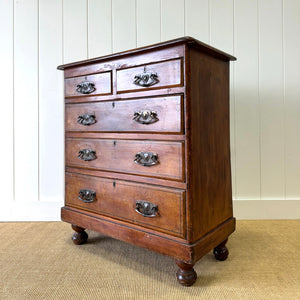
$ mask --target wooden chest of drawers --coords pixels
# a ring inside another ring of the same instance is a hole
[[[120,53],[60,66],[59,70],[64,70],[65,84],[65,143],[66,183],[65,204],[61,212],[62,220],[71,223],[74,230],[73,240],[76,245],[87,241],[86,228],[173,257],[179,268],[176,274],[178,281],[184,285],[193,285],[197,276],[193,268],[196,261],[213,249],[216,259],[223,260],[227,258],[228,251],[225,245],[228,237],[236,228],[232,212],[229,129],[229,61],[236,58],[210,47],[192,38],[187,37]]]

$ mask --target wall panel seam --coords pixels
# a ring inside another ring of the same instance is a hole
[[[64,63],[64,0],[61,0],[62,8],[62,63]]]
[[[237,196],[237,182],[236,178],[237,174],[237,170],[236,163],[237,165],[236,154],[236,118],[236,100],[235,93],[236,83],[235,85],[236,79],[235,81],[236,72],[235,68],[236,64],[234,61],[232,65],[232,70],[233,74],[232,75],[233,80],[232,85],[232,90],[233,88],[232,94],[233,100],[232,98],[233,108],[234,122],[233,126],[234,146],[233,144],[234,149],[234,153],[233,157],[234,161],[234,174],[235,178],[234,182],[233,193],[234,198],[238,197]],[[233,19],[232,26],[233,37],[232,46],[233,50],[233,54],[235,57],[235,9],[234,0],[232,5],[233,13],[232,12]]]
[[[183,5],[184,13],[183,11],[184,19],[184,23],[183,21],[184,27],[184,36],[186,36],[186,0],[184,0],[184,7]]]
[[[111,10],[111,19],[110,17],[111,23],[111,53],[113,53],[113,36],[114,38],[113,29],[113,0],[110,0]]]
[[[209,44],[211,44],[211,16],[212,12],[211,9],[211,5],[210,1],[212,0],[208,0],[208,18],[209,16],[208,20],[209,20],[208,25],[209,37],[208,35],[209,39]]]
[[[40,201],[40,174],[41,176],[40,167],[40,117],[40,0],[38,0],[37,3],[37,49],[37,77],[38,75],[37,84],[37,129],[38,149],[38,171],[37,169],[38,174],[37,178],[38,182],[38,201]]]
[[[12,16],[13,18],[12,23],[12,27],[13,33],[12,31],[13,36],[12,41],[12,47],[13,51],[12,56],[13,56],[12,67],[13,68],[12,73],[13,79],[12,77],[13,85],[12,97],[13,103],[13,128],[13,201],[15,201],[15,25],[15,1],[13,1],[13,7]]]
[[[162,1],[164,0],[160,0],[160,41],[162,41]]]
[[[137,0],[135,0],[135,38],[136,42],[135,40],[136,47],[138,47],[138,37],[137,22],[138,13],[137,8]]]
[[[258,95],[258,99],[259,127],[259,177],[260,175],[259,182],[259,198],[261,201],[262,189],[262,170],[261,151],[261,144],[262,146],[261,137],[262,139],[261,132],[261,107],[260,88],[260,15],[259,4],[259,0],[257,0],[257,30],[258,44],[257,48],[258,66],[257,71]]]
[[[86,37],[87,53],[87,59],[90,58],[89,53],[89,0],[86,0],[86,26],[87,30]]]
[[[283,132],[284,130],[283,138],[284,148],[283,146],[284,156],[284,165],[283,163],[284,168],[283,173],[284,171],[284,199],[287,199],[287,191],[286,166],[286,161],[287,163],[286,154],[286,122],[287,118],[286,113],[286,86],[285,61],[285,36],[284,32],[285,26],[284,27],[285,22],[284,13],[284,2],[283,0],[281,1],[282,17],[282,72],[283,92],[283,105],[284,109],[283,120],[283,127],[284,125]]]

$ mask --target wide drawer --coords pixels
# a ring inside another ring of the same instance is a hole
[[[109,179],[69,173],[66,173],[66,197],[65,201],[67,206],[72,206],[76,207],[121,219],[146,227],[169,233],[178,236],[183,236],[184,232],[183,227],[184,213],[185,215],[184,206],[185,192],[181,190],[157,187],[150,185],[134,183],[118,180],[113,180]]]
[[[144,89],[161,88],[166,87],[183,86],[182,59],[175,59],[168,61],[144,65],[136,67],[124,68],[117,70],[117,93],[139,90]]]
[[[80,96],[97,95],[104,95],[112,93],[112,80],[111,71],[105,72],[91,75],[69,78],[65,79],[65,96],[68,97]]]
[[[127,140],[92,139],[66,138],[66,165],[72,167],[80,167],[126,173],[147,176],[153,176],[163,178],[179,180],[184,180],[183,163],[184,165],[183,154],[183,142],[173,142],[147,141],[141,140],[137,141]]]
[[[182,101],[181,96],[170,96],[166,97],[153,98],[119,101],[112,101],[95,103],[69,104],[66,105],[66,122],[65,126],[67,131],[83,131],[134,132],[159,132],[182,133]]]

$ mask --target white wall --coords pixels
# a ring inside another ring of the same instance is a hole
[[[2,127],[0,154],[1,162],[1,174],[0,187],[2,194],[0,201],[0,220],[59,220],[59,208],[63,202],[63,79],[62,72],[56,70],[57,65],[69,62],[107,54],[187,35],[191,36],[236,56],[239,60],[231,64],[231,133],[233,188],[235,215],[241,218],[294,218],[300,215],[300,21],[300,0],[118,0],[0,0],[0,67]]]

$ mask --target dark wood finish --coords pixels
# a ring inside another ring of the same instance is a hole
[[[227,243],[228,239],[227,239],[224,241],[216,247],[215,247],[213,252],[215,256],[216,259],[220,261],[222,261],[226,260],[229,254],[229,252],[226,246],[224,245]]]
[[[72,228],[75,232],[72,237],[72,240],[74,244],[79,245],[86,243],[87,239],[88,239],[88,235],[85,231],[85,228],[80,227],[76,225],[72,224]]]
[[[108,95],[66,95],[66,201],[62,211],[62,220],[83,228],[87,228],[136,245],[174,257],[179,268],[176,274],[179,283],[189,286],[193,284],[197,277],[193,267],[198,260],[213,249],[216,259],[223,260],[227,258],[228,251],[225,245],[228,237],[235,229],[232,207],[230,161],[229,116],[229,61],[236,58],[191,38],[183,38],[163,43],[94,59],[60,66],[64,73],[66,82],[80,77],[89,81],[92,74],[104,73],[111,74],[111,90]],[[77,124],[78,115],[95,114],[96,123],[89,125]]]
[[[187,186],[185,182],[174,181],[170,181],[170,180],[151,177],[146,177],[137,175],[121,173],[117,173],[97,170],[93,170],[84,168],[72,167],[66,167],[66,172],[93,176],[96,177],[103,177],[107,178],[124,180],[143,183],[152,184],[168,187],[180,189],[186,189]]]
[[[188,264],[195,264],[195,262],[208,253],[225,239],[235,230],[235,220],[232,218],[219,225],[212,231],[207,234],[202,238],[192,244],[187,243],[185,239],[161,232],[158,234],[157,230],[155,230],[131,223],[96,213],[87,211],[73,207],[66,206],[61,209],[61,217],[63,221],[70,223],[74,223],[83,228],[91,228],[100,233],[108,235],[116,239],[155,251],[162,254],[167,255],[184,262]]]
[[[189,286],[193,285],[197,278],[197,274],[193,268],[194,264],[188,264],[184,262],[179,260],[175,260],[175,261],[179,268],[176,273],[176,276],[179,283],[185,286]]]
[[[194,38],[186,36],[188,37],[183,37],[152,45],[138,48],[108,55],[91,59],[71,63],[58,66],[58,70],[66,70],[72,68],[76,68],[94,63],[100,62],[117,58],[121,58],[123,62],[127,56],[137,57],[142,53],[146,52],[153,51],[157,52],[166,50],[170,52],[179,45],[185,44],[191,48],[195,48],[199,50],[199,52],[206,53],[211,56],[216,57],[223,60],[228,61],[232,60],[233,62],[236,58],[226,53],[208,45]]]
[[[126,92],[143,89],[154,89],[172,86],[179,86],[183,84],[182,79],[182,61],[183,60],[179,59],[174,60],[152,64],[149,64],[132,68],[117,69],[117,93]],[[148,87],[140,86],[135,83],[135,79],[139,74],[143,74],[146,70],[148,72],[150,71],[156,73],[158,78],[158,82]]]
[[[188,49],[187,65],[189,76],[189,82],[187,94],[187,115],[189,116],[187,127],[191,129],[187,135],[187,169],[189,181],[188,199],[187,206],[189,228],[188,237],[188,241],[192,243],[214,228],[216,224],[220,224],[232,216],[232,202],[231,179],[230,154],[229,117],[229,63],[225,61],[221,61],[204,53],[200,53],[195,49]],[[201,194],[201,200],[198,198]]]
[[[152,132],[175,133],[182,133],[182,98],[179,96],[169,96],[167,97],[149,98],[121,101],[113,101],[93,103],[70,104],[66,105],[65,115],[66,113],[66,122],[65,126],[67,131],[77,131],[124,132]],[[157,119],[155,122],[148,124],[141,124],[134,120],[135,114],[136,112],[147,111],[155,111],[157,115]],[[93,113],[95,116],[96,122],[89,126],[85,126],[79,123],[78,122],[78,116],[88,113]]]
[[[65,80],[65,96],[68,97],[80,96],[81,97],[89,95],[101,95],[110,94],[112,91],[111,84],[112,86],[111,73],[112,72],[103,72],[105,73],[94,74],[96,75],[82,76],[73,78],[69,78]],[[78,90],[77,86],[81,83],[86,81],[94,83],[95,89],[93,92],[87,94],[83,94],[77,91]]]
[[[166,61],[172,59],[180,58],[184,56],[184,45],[178,45],[178,46],[166,49],[158,49],[155,51],[143,51],[137,55],[127,55],[126,59],[119,56],[114,56],[114,59],[109,59],[110,56],[106,56],[104,60],[91,60],[86,64],[76,65],[70,64],[69,67],[64,66],[60,66],[57,68],[64,68],[64,74],[65,78],[91,74],[124,68],[133,67],[156,62]],[[117,77],[113,78],[113,82],[116,83],[116,78]]]
[[[171,88],[153,89],[144,89],[126,93],[113,94],[105,95],[95,95],[97,96],[89,95],[87,98],[86,96],[82,97],[78,96],[79,97],[71,97],[65,98],[65,103],[71,104],[72,103],[88,103],[92,102],[111,101],[124,100],[135,99],[139,99],[147,97],[151,97],[151,98],[155,97],[164,96],[172,96],[182,94],[186,93],[185,92],[185,87],[169,87]]]
[[[183,150],[184,146],[182,142],[145,141],[110,140],[100,139],[95,140],[83,139],[74,139],[66,138],[66,165],[76,167],[76,166],[102,170],[108,170],[116,172],[131,173],[139,175],[160,177],[161,178],[168,178],[178,180],[184,180]],[[140,165],[135,162],[136,154],[142,151],[146,151],[158,154],[158,164],[149,167]],[[85,161],[78,158],[79,151],[86,148],[94,150],[96,153],[96,159],[91,161]]]
[[[181,190],[159,187],[151,185],[132,183],[125,181],[102,178],[91,177],[89,176],[66,173],[66,205],[75,207],[120,219],[164,232],[181,237],[185,234],[183,221],[185,212],[184,202],[185,200],[185,192]],[[143,200],[153,203],[158,206],[158,214],[154,217],[145,217],[136,212],[136,201]],[[97,192],[95,201],[88,203],[79,200],[78,195],[79,191],[84,188]]]
[[[159,134],[154,134],[154,133],[150,135],[146,133],[142,132],[143,133],[125,133],[127,134],[116,132],[117,133],[101,132],[81,132],[77,131],[69,132],[68,131],[64,133],[67,138],[78,138],[99,139],[110,139],[117,140],[115,139],[132,140],[153,140],[174,141],[182,141],[186,140],[184,135],[166,134],[163,135]]]

